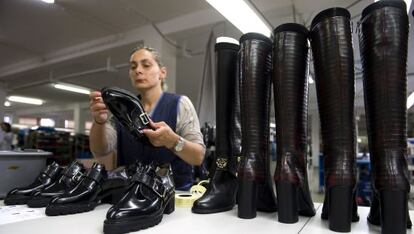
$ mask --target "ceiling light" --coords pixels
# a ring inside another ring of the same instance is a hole
[[[40,0],[42,1],[49,4],[54,4],[55,0]]]
[[[408,13],[411,7],[412,0],[404,0],[404,1],[406,4],[407,9],[407,13]],[[380,0],[375,0],[375,2],[379,1]]]
[[[40,105],[44,104],[43,103],[43,100],[34,98],[31,98],[19,96],[10,96],[7,98],[9,101],[23,103],[27,104]]]
[[[74,85],[70,84],[58,83],[53,85],[55,86],[54,87],[58,89],[74,92],[78,93],[85,94],[89,95],[91,91],[89,91],[91,90],[84,87]]]
[[[254,7],[252,7],[248,1],[242,0],[205,0],[213,7],[244,34],[250,32],[255,32],[260,33],[266,36],[270,37],[271,33],[271,27],[267,24],[263,18],[259,13],[255,11]]]
[[[11,104],[9,101],[5,101],[4,104],[4,106],[8,107],[12,105]]]
[[[412,92],[407,99],[407,110],[411,108],[414,103],[414,92]]]

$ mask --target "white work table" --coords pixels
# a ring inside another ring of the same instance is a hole
[[[219,234],[223,233],[230,234],[248,234],[253,233],[257,234],[264,233],[275,234],[280,233],[284,234],[293,233],[336,233],[328,230],[328,222],[321,220],[320,216],[322,208],[322,204],[316,202],[317,215],[311,218],[300,217],[298,222],[294,224],[285,224],[277,222],[277,213],[268,213],[258,212],[256,218],[252,219],[241,219],[237,217],[237,208],[227,212],[205,215],[193,214],[190,208],[176,208],[174,212],[169,215],[165,215],[161,223],[153,227],[136,232],[142,234],[152,233],[161,234],[165,233],[172,234]],[[38,217],[34,219],[0,225],[0,234],[38,234],[99,234],[103,233],[103,223],[106,213],[110,206],[106,203],[95,208],[95,210],[89,212],[71,215],[49,217],[47,216]],[[359,207],[360,222],[352,224],[352,233],[380,233],[380,229],[367,223],[366,218],[369,211],[369,207]],[[38,208],[36,211],[44,212],[44,208]],[[3,201],[0,201],[0,207],[3,207]],[[414,231],[407,230],[407,233],[414,233]],[[410,214],[413,218],[414,212],[410,211]]]

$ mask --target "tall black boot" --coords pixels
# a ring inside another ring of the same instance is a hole
[[[256,217],[256,211],[272,212],[276,211],[276,201],[271,180],[269,165],[269,140],[270,96],[272,59],[271,61],[272,45],[272,41],[268,38],[260,34],[254,33],[246,33],[240,39],[239,68],[241,100],[242,151],[242,159],[241,159],[238,177],[239,182],[238,195],[238,217],[248,219]]]
[[[277,164],[274,178],[276,185],[278,209],[278,221],[284,223],[294,223],[298,221],[298,215],[311,216],[315,216],[315,209],[310,194],[307,175],[306,161],[307,137],[307,117],[308,85],[306,73],[308,58],[308,31],[303,25],[290,23],[281,25],[274,30],[273,63],[273,77],[276,123],[276,134],[277,144],[281,147],[277,147]]]
[[[407,81],[406,74],[409,25],[405,2],[401,1],[380,1],[369,6],[363,10],[360,25],[360,37],[361,59],[363,67],[363,76],[366,116],[374,191],[379,202],[372,204],[368,221],[377,225],[379,216],[383,233],[406,233],[406,227],[409,222],[408,209],[408,195],[410,188],[408,180],[408,170],[406,158],[407,154],[406,129],[406,107]]]
[[[237,72],[237,56],[239,49],[239,45],[226,42],[222,42],[215,45],[216,57],[216,137],[215,152],[216,156],[215,161],[215,170],[213,175],[210,180],[209,187],[202,197],[195,201],[192,208],[192,212],[203,214],[221,212],[231,210],[234,206],[236,202],[237,181],[236,172],[237,158],[240,154],[241,146],[240,103],[239,86]]]
[[[329,229],[338,232],[350,232],[352,219],[358,220],[354,196],[356,181],[356,140],[354,108],[355,81],[354,76],[354,62],[350,18],[350,14],[345,8],[332,8],[323,11],[314,18],[311,25],[311,44],[313,53],[317,96],[320,115],[323,146],[325,181],[326,192],[322,215],[322,219],[329,219]]]

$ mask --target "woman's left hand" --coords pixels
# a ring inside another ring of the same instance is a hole
[[[172,149],[178,141],[179,140],[179,136],[169,127],[169,125],[162,121],[163,122],[156,122],[156,123],[151,121],[151,126],[156,130],[148,129],[144,129],[143,132],[148,138],[152,145],[156,146],[157,147],[163,147],[163,146],[169,149]]]

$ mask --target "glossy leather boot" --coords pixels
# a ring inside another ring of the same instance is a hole
[[[145,111],[138,97],[126,90],[121,89],[116,87],[111,87],[109,88],[103,88],[101,91],[103,100],[106,105],[111,112],[122,125],[126,129],[138,140],[146,143],[150,144],[148,139],[143,133],[143,129],[151,129],[150,123],[150,119],[148,115]]]
[[[271,178],[269,164],[269,138],[270,98],[272,59],[272,41],[265,36],[255,33],[246,33],[240,39],[239,65],[241,108],[242,146],[242,154],[238,175],[238,217],[249,219],[256,217],[256,211],[273,212],[277,210],[276,201]]]
[[[409,24],[404,1],[381,1],[370,5],[363,10],[360,23],[359,39],[363,74],[365,109],[367,126],[374,192],[375,194],[368,221],[375,224],[381,223],[381,233],[388,234],[406,233],[406,229],[410,222],[408,214],[408,194],[410,190],[407,161],[407,131],[406,127],[407,113],[406,107],[407,87],[407,78],[406,74],[408,43]]]
[[[131,232],[136,231],[157,225],[161,222],[164,213],[169,214],[173,212],[175,208],[174,187],[172,172],[169,165],[163,165],[159,167],[152,165],[139,165],[135,174],[132,178],[128,190],[119,202],[110,208],[107,213],[103,229],[105,234],[114,234]]]
[[[67,191],[75,187],[79,183],[80,179],[83,175],[84,169],[83,165],[74,160],[67,168],[63,170],[58,180],[46,187],[41,191],[36,192],[27,203],[28,206],[33,208],[42,207],[46,207],[53,198],[63,194]]]
[[[51,216],[62,215],[86,212],[92,210],[100,203],[107,202],[113,204],[117,202],[125,191],[128,182],[124,178],[107,179],[107,173],[104,166],[95,162],[90,169],[85,174],[77,185],[72,189],[59,196],[52,199],[46,209],[46,215]]]
[[[43,189],[56,181],[59,177],[61,170],[60,166],[55,162],[49,165],[41,171],[39,175],[32,184],[24,187],[16,188],[10,191],[7,195],[4,201],[4,205],[11,205],[26,204],[28,200],[30,200],[33,194]]]
[[[216,57],[216,121],[215,170],[212,174],[208,188],[201,198],[195,201],[192,208],[193,213],[205,214],[221,212],[230,210],[236,205],[237,181],[236,172],[237,162],[237,158],[240,154],[241,146],[240,104],[239,89],[237,71],[237,54],[239,50],[239,45],[226,42],[222,42],[215,45]]]
[[[275,108],[276,130],[276,141],[278,145],[284,147],[277,147],[277,164],[274,176],[277,194],[278,214],[278,221],[284,223],[297,223],[299,214],[310,217],[315,215],[315,209],[310,194],[307,175],[307,162],[306,158],[307,146],[307,114],[308,92],[307,70],[308,56],[308,31],[303,25],[291,23],[281,25],[274,30],[273,57],[273,77]]]
[[[355,85],[354,70],[354,62],[350,18],[350,14],[345,8],[330,8],[319,13],[312,21],[310,36],[314,62],[316,91],[321,122],[325,177],[326,197],[322,217],[327,217],[329,221],[329,229],[338,232],[350,232],[353,213],[357,202],[353,199],[356,183],[356,138],[354,108]]]

